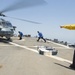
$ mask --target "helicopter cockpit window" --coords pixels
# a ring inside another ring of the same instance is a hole
[[[6,22],[7,26],[12,27],[12,24],[11,23],[7,23]]]
[[[12,27],[12,24],[8,22],[2,22],[2,26],[5,27]]]

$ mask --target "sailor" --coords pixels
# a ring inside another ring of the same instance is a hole
[[[43,38],[43,34],[41,32],[37,31],[38,35],[38,40],[37,41],[39,41],[41,39],[45,40],[43,41],[46,42],[46,39]]]
[[[21,31],[18,31],[19,35],[19,40],[22,40],[23,34]]]

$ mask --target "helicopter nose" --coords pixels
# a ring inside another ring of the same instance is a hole
[[[60,28],[63,28],[63,26],[60,26]]]

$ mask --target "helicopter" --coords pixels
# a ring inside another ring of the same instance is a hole
[[[17,26],[12,26],[12,24],[8,21],[3,20],[5,19],[0,18],[0,36],[3,37],[5,36],[9,41],[10,37],[12,37],[14,33],[14,31],[16,27]]]
[[[75,24],[70,24],[68,25],[60,26],[60,28],[63,28],[71,30],[75,30]]]
[[[19,20],[28,22],[37,24],[41,24],[38,22],[36,22],[28,20],[17,18],[12,17],[8,16],[7,16],[4,14],[3,13],[10,11],[16,10],[19,9],[23,8],[27,7],[25,8],[29,7],[39,5],[46,3],[44,0],[16,0],[19,2],[13,3],[15,4],[8,6],[10,7],[7,7],[4,9],[0,11],[0,16],[3,17],[7,17]],[[2,18],[0,18],[0,35],[1,37],[5,37],[9,40],[14,34],[14,32],[16,28],[16,26],[14,26],[10,23],[12,22],[7,21]]]

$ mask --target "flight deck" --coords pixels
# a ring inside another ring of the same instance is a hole
[[[24,36],[22,40],[18,40],[20,39],[17,37],[12,37],[12,42],[9,42],[5,40],[0,38],[0,75],[64,75],[62,74],[69,75],[75,75],[75,70],[74,70],[70,68],[69,67],[72,62],[73,58],[74,48],[71,48],[67,46],[52,42],[53,41],[47,41],[46,43],[42,41],[37,42],[37,38],[25,37]],[[39,54],[39,50],[38,52],[37,47],[41,47],[39,46],[45,46],[55,48],[57,51],[58,49],[58,51],[57,55],[52,55],[48,53],[47,55],[47,53],[43,55]]]

